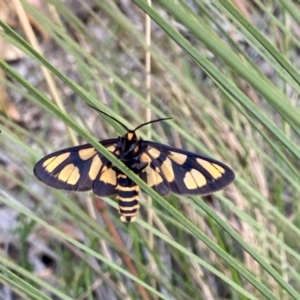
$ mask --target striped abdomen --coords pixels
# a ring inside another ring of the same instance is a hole
[[[121,215],[120,219],[124,222],[130,222],[134,221],[135,217],[136,217],[137,211],[140,207],[138,202],[139,198],[139,186],[124,174],[118,174],[117,177],[117,184],[116,188],[117,192],[118,193],[116,198],[118,199],[119,205],[119,212]]]

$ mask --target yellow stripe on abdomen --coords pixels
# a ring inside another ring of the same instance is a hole
[[[119,212],[121,215],[120,219],[124,222],[133,222],[136,216],[138,210],[140,206],[139,205],[139,187],[129,178],[126,175],[122,174],[118,174],[117,177],[117,185],[116,189],[118,192],[117,198],[119,203]]]

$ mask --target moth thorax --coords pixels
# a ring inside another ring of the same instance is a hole
[[[133,132],[131,132],[129,131],[126,135],[121,138],[121,145],[123,157],[123,159],[127,159],[125,160],[131,159],[131,158],[134,154],[134,153],[138,152],[139,148],[139,145],[140,137]]]

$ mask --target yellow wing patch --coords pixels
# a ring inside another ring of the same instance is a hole
[[[189,190],[191,190],[199,188],[204,186],[207,182],[203,174],[197,170],[193,169],[190,171],[186,172],[184,179],[183,178],[184,183]]]
[[[111,145],[112,146],[108,146],[106,149],[111,152],[114,152],[116,148],[115,145]]]
[[[90,159],[97,154],[97,153],[96,149],[92,148],[86,148],[88,149],[83,149],[78,151],[78,154],[80,158],[81,159],[85,161],[89,159]]]
[[[150,148],[149,150],[148,148],[148,153],[150,154],[153,159],[157,159],[160,155],[161,152],[158,150],[154,148]]]
[[[212,163],[212,164],[217,170],[223,174],[225,173],[225,169],[220,166],[216,164]]]
[[[208,172],[209,172],[214,179],[217,179],[221,177],[225,170],[222,167],[199,158],[197,158],[196,161]]]
[[[172,182],[175,178],[175,174],[174,174],[171,160],[168,158],[167,157],[163,163],[162,162],[161,169],[165,177],[168,182]]]
[[[97,155],[93,158],[88,175],[89,177],[92,181],[96,179],[97,175],[98,175],[100,170],[103,165],[103,164],[98,155]]]
[[[117,177],[116,173],[112,168],[108,168],[105,166],[103,171],[100,176],[99,180],[106,184],[109,184],[115,186],[117,183]]]
[[[69,164],[63,168],[60,172],[57,178],[62,181],[72,185],[75,185],[78,181],[80,177],[80,173],[78,168],[73,164]]]
[[[147,176],[146,181],[149,186],[152,187],[159,185],[162,181],[163,183],[163,179],[159,173],[160,172],[158,172],[150,167],[147,167],[144,172],[146,172]]]
[[[45,168],[47,172],[51,173],[54,169],[66,160],[70,155],[70,153],[63,153],[63,154],[53,157],[52,157],[48,159],[43,163],[43,167]]]
[[[180,165],[182,165],[186,162],[187,158],[187,155],[181,153],[171,152],[170,151],[169,156],[174,162],[175,162]]]
[[[142,162],[146,162],[150,164],[152,160],[148,154],[144,153],[141,155],[141,160]]]

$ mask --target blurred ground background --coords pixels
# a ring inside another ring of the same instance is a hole
[[[295,1],[232,1],[232,6],[225,5],[226,1],[153,1],[154,10],[162,19],[147,23],[142,1],[110,1],[90,0],[46,1],[32,0],[27,2],[2,0],[0,6],[1,33],[0,44],[0,128],[0,240],[1,250],[0,299],[299,299],[299,217],[300,174],[299,169],[299,43],[299,4]],[[142,138],[151,135],[151,139],[213,157],[231,166],[237,175],[236,182],[217,194],[198,198],[216,213],[212,216],[194,199],[170,195],[166,200],[204,234],[203,238],[191,230],[187,222],[180,223],[162,203],[152,202],[143,193],[138,222],[127,226],[120,222],[114,199],[98,199],[89,194],[58,191],[45,186],[34,177],[32,170],[37,160],[50,152],[86,142],[78,132],[68,129],[68,117],[101,141],[121,134],[84,102],[109,106],[111,114],[132,128],[149,119],[173,116],[172,122],[158,123],[141,131]],[[8,25],[34,48],[35,42],[54,70],[43,72],[39,57],[2,25]],[[150,33],[151,71],[147,78],[146,56],[147,28]],[[57,114],[46,105],[48,99],[66,112],[67,118]],[[222,220],[232,228],[237,236],[225,231]],[[214,250],[205,237],[220,248]],[[253,257],[251,250],[267,264]],[[173,30],[168,32],[163,22]],[[39,96],[34,88],[47,98]],[[220,250],[228,256],[222,258]],[[252,249],[245,248],[242,241]],[[71,81],[64,80],[59,73]],[[151,93],[151,104],[147,99]]]

